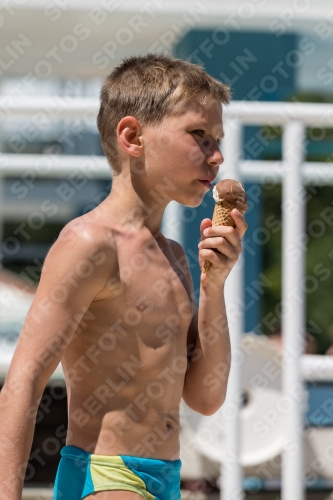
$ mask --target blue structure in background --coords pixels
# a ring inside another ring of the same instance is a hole
[[[202,65],[210,75],[231,86],[233,100],[276,101],[285,100],[291,97],[295,89],[295,69],[300,65],[300,59],[307,49],[305,38],[299,41],[297,36],[290,34],[278,37],[274,34],[253,32],[233,32],[220,27],[210,30],[193,30],[188,32],[175,48],[174,56]],[[246,219],[249,227],[243,242],[245,265],[245,332],[256,331],[256,326],[261,322],[261,301],[262,291],[260,274],[262,269],[263,248],[257,228],[265,225],[262,215],[262,200],[260,184],[245,184],[250,207],[246,215]],[[199,226],[202,219],[212,215],[215,204],[210,191],[199,208],[194,209],[194,213],[185,226],[184,242],[190,265],[197,299],[200,285],[200,271],[198,266],[191,265],[195,256],[193,249],[196,249],[200,237]],[[267,143],[259,127],[244,127],[243,159],[258,159],[264,157],[267,147]]]

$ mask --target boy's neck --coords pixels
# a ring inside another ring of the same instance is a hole
[[[168,198],[162,198],[158,200],[156,198],[149,195],[149,191],[141,186],[134,187],[132,181],[121,176],[117,176],[113,178],[111,193],[100,205],[107,217],[111,217],[126,230],[130,231],[135,230],[140,230],[147,228],[155,238],[162,237],[160,230],[161,222],[165,208],[171,200]]]

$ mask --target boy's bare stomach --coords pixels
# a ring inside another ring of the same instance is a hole
[[[75,337],[68,348],[62,362],[67,382],[69,405],[69,422],[67,444],[79,447],[98,455],[131,455],[172,460],[179,458],[179,408],[187,365],[187,335],[192,316],[192,308],[188,283],[184,275],[175,263],[175,257],[169,248],[160,248],[153,239],[149,248],[136,241],[121,250],[117,278],[111,278],[108,285],[92,303],[77,329]],[[153,258],[148,252],[155,249]]]

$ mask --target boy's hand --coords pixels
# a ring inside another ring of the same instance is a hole
[[[204,285],[213,285],[216,290],[216,287],[223,288],[225,281],[231,270],[236,263],[242,250],[241,244],[241,240],[247,228],[247,225],[242,215],[237,209],[233,209],[231,214],[235,222],[235,227],[225,226],[212,226],[211,219],[204,219],[200,224],[201,241],[198,246],[199,248],[199,265],[202,270],[205,260],[209,260],[212,265],[207,273],[201,273],[201,283]],[[203,234],[206,229],[208,234]]]

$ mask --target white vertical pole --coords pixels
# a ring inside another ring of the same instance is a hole
[[[283,150],[284,172],[282,188],[282,203],[283,221],[282,244],[282,325],[283,347],[283,362],[282,383],[285,411],[285,446],[283,454],[282,473],[282,500],[304,500],[302,449],[303,441],[303,403],[304,393],[301,369],[301,357],[303,349],[304,322],[304,293],[303,289],[304,277],[304,232],[305,220],[304,191],[301,168],[304,155],[304,124],[299,121],[291,121],[284,127],[283,140]]]
[[[184,241],[183,220],[182,213],[183,207],[179,203],[175,201],[171,201],[167,206],[164,213],[161,224],[161,231],[164,236],[171,239],[175,240],[179,243],[184,247]]]
[[[240,260],[231,272],[226,282],[225,293],[226,306],[231,345],[231,366],[225,403],[222,407],[222,413],[224,422],[225,438],[224,459],[221,471],[222,472],[220,500],[243,500],[242,473],[240,462],[240,439],[241,433],[240,424],[241,380],[240,347],[242,335],[244,330],[243,318],[244,312],[243,307],[243,268]],[[223,154],[226,162],[220,167],[220,178],[232,178],[240,181],[240,160],[242,148],[242,127],[240,123],[231,120],[225,122],[225,139],[223,145]]]

